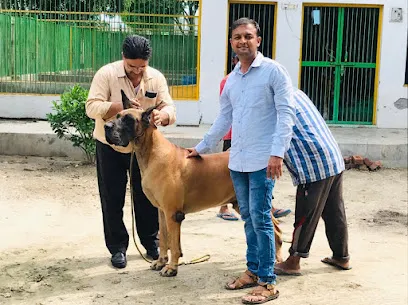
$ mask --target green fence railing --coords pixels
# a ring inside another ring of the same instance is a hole
[[[153,50],[150,65],[164,73],[175,99],[196,99],[198,95],[197,79],[199,67],[199,0],[180,1],[176,0],[163,0],[159,6],[155,0],[148,1],[151,5],[141,6],[139,1],[128,0],[126,8],[121,0],[112,1],[98,0],[91,2],[100,4],[93,7],[73,7],[67,10],[68,1],[56,0],[52,8],[47,1],[16,1],[0,5],[0,93],[20,93],[59,94],[66,88],[76,83],[88,88],[95,72],[104,65],[110,62],[121,59],[122,40],[129,34],[140,34],[150,39]],[[41,4],[46,5],[47,11],[32,8]],[[108,2],[117,5],[113,8],[106,6]],[[22,5],[26,6],[23,11]]]

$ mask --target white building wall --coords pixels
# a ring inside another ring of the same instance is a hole
[[[275,48],[276,52],[276,59],[287,68],[292,79],[294,86],[298,87],[301,38],[302,18],[302,3],[312,2],[317,3],[349,3],[365,5],[370,4],[383,5],[383,18],[380,51],[379,78],[377,97],[377,126],[383,128],[407,128],[407,108],[399,109],[393,104],[401,98],[407,98],[407,87],[403,87],[405,70],[408,18],[407,12],[408,6],[406,0],[398,0],[322,1],[317,0],[309,1],[283,1],[277,0],[276,40]],[[199,106],[202,117],[202,123],[212,123],[218,112],[218,101],[219,83],[224,75],[226,63],[226,49],[228,17],[228,0],[202,0],[201,55],[200,100]],[[392,7],[399,7],[403,9],[403,19],[402,23],[390,22],[390,11]],[[282,4],[291,4],[290,9],[284,10]]]
[[[405,69],[408,21],[408,2],[404,0],[363,0],[355,1],[349,0],[327,1],[302,1],[298,0],[286,1],[277,0],[276,41],[275,47],[276,59],[288,69],[294,85],[298,87],[302,20],[302,3],[337,3],[370,4],[383,5],[383,18],[381,38],[378,88],[377,97],[377,127],[384,128],[407,128],[408,121],[407,110],[408,87],[403,87]],[[200,123],[212,124],[217,115],[219,108],[219,83],[225,74],[226,58],[228,15],[228,0],[202,0],[201,27],[200,80],[199,78],[200,92],[199,101],[176,101],[177,113],[177,125],[196,125]],[[59,99],[59,96],[40,96],[0,95],[0,117],[15,118],[45,118],[45,113],[50,112],[51,106],[50,101]],[[390,22],[390,11],[392,7],[399,7],[403,9],[403,21],[399,23]],[[393,104],[402,98],[405,108]],[[282,4],[291,4],[291,9],[284,10]]]
[[[377,126],[384,128],[407,128],[408,121],[407,108],[403,109],[398,109],[394,104],[398,99],[403,98],[408,99],[408,87],[404,87],[405,65],[406,59],[408,55],[407,52],[408,7],[408,3],[404,0],[384,0],[383,25],[381,52],[380,56],[378,97],[377,104]],[[390,22],[390,13],[392,7],[399,7],[403,8],[403,23],[398,23]]]
[[[228,19],[228,0],[202,0],[201,29],[200,77],[200,107],[202,118],[201,123],[212,123],[217,115],[219,108],[219,84],[225,74]]]

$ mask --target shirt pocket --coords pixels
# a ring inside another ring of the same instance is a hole
[[[158,94],[158,93],[154,91],[149,91],[149,90],[145,92],[142,98],[143,100],[144,105],[145,105],[148,107],[155,106],[157,102]]]

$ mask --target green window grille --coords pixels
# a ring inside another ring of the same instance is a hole
[[[309,95],[327,122],[335,124],[353,124],[368,125],[373,124],[376,85],[378,30],[380,14],[380,8],[363,7],[324,7],[304,6],[302,50],[301,89]]]

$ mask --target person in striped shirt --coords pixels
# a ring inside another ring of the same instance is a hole
[[[300,258],[307,258],[319,219],[322,217],[325,223],[326,235],[331,249],[333,253],[331,257],[324,258],[322,262],[344,270],[350,269],[348,247],[348,232],[342,190],[343,172],[345,168],[343,157],[337,144],[332,134],[320,113],[307,95],[300,90],[294,89],[293,97],[295,102],[296,112],[296,120],[290,145],[284,156],[284,162],[292,177],[293,183],[297,187],[295,217],[292,245],[289,250],[290,255],[286,261],[275,264],[275,273],[279,275],[301,275],[300,268]]]

